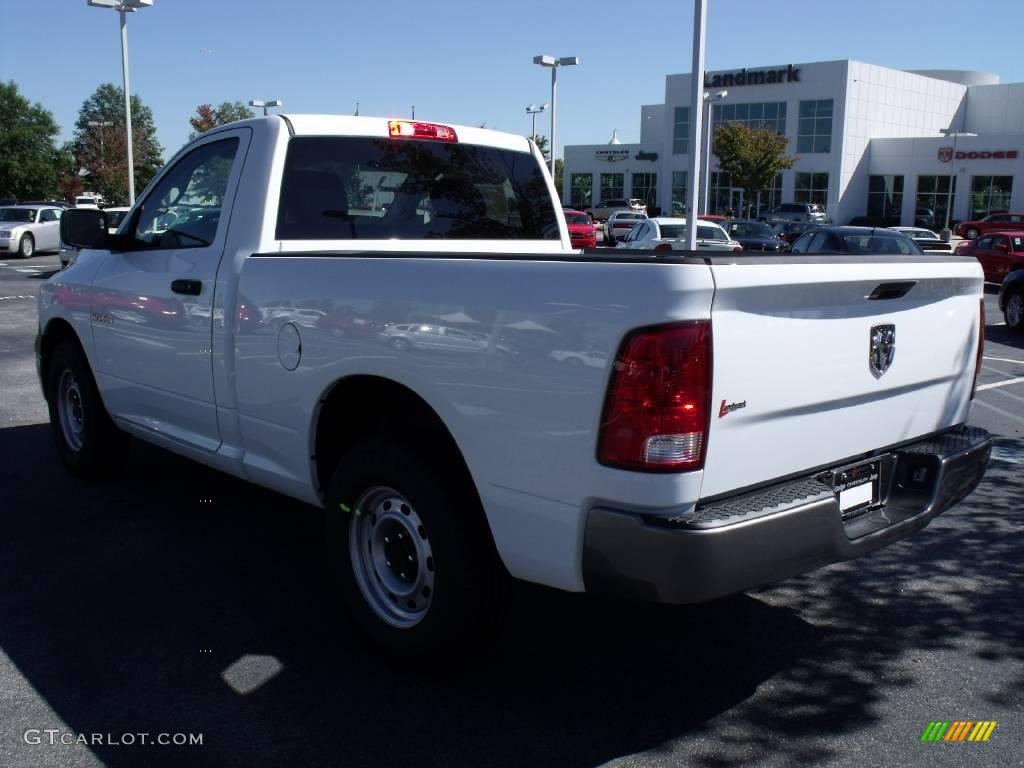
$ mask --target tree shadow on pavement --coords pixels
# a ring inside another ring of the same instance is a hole
[[[317,510],[137,442],[117,477],[89,487],[69,477],[56,459],[46,424],[0,430],[0,481],[6,493],[0,551],[0,647],[52,710],[76,733],[203,733],[202,747],[91,746],[92,753],[107,765],[561,766],[583,768],[643,751],[651,761],[708,765],[813,764],[826,762],[837,749],[827,741],[869,726],[878,717],[875,706],[891,690],[913,682],[895,671],[895,658],[924,649],[950,647],[968,634],[982,644],[986,657],[1022,659],[1022,623],[1017,598],[1024,552],[1020,513],[1010,501],[1022,497],[1018,465],[996,466],[974,496],[907,543],[764,590],[699,606],[671,607],[618,603],[520,585],[509,600],[507,626],[486,661],[473,661],[461,676],[403,671],[362,646],[341,610],[323,564]],[[0,740],[21,742],[23,729],[59,727],[13,718],[0,729]],[[36,764],[29,747],[21,748],[26,765]],[[1020,697],[1010,680],[1004,695]],[[811,729],[824,739],[799,739]],[[1024,440],[1006,449],[1024,452]]]

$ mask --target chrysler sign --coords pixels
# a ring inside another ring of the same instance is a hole
[[[628,159],[630,152],[628,149],[616,150],[595,150],[595,156],[597,160],[603,160],[609,162],[614,162]]]
[[[1018,150],[975,151],[955,151],[950,147],[942,147],[938,149],[937,157],[939,161],[945,163],[955,159],[959,160],[970,159],[1018,159]]]

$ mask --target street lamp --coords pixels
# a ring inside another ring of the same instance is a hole
[[[723,100],[728,94],[728,90],[721,90],[712,94],[708,92],[704,93],[704,103],[707,107],[706,131],[707,129],[706,156],[704,174],[704,184],[703,188],[704,196],[704,214],[707,215],[709,211],[709,192],[711,165],[712,135],[712,107],[713,103]]]
[[[100,128],[99,135],[101,147],[101,160],[105,165],[104,136],[103,128],[108,127],[113,125],[113,122],[109,121],[88,121],[88,127],[96,127]]]
[[[550,171],[554,177],[555,165],[556,133],[556,111],[557,107],[556,94],[556,73],[559,66],[579,65],[579,57],[563,57],[559,58],[549,55],[538,55],[533,58],[533,63],[551,68],[551,126],[550,147],[551,151],[550,162]]]
[[[532,121],[531,139],[535,141],[536,139],[536,115],[543,112],[547,109],[548,105],[547,103],[538,106],[533,104],[526,106],[526,113],[531,115]]]
[[[126,14],[153,5],[153,0],[87,0],[87,5],[92,7],[111,8],[117,10],[120,15],[120,26],[123,76],[123,86],[125,101],[125,119],[127,147],[128,183],[129,205],[133,205],[135,200],[133,149],[130,97],[127,40]]]
[[[951,165],[951,169],[947,195],[947,203],[945,215],[945,221],[942,236],[947,242],[950,238],[950,218],[953,201],[953,188],[956,172],[956,151],[957,139],[961,136],[970,137],[977,136],[977,134],[968,132],[960,131],[950,128],[942,128],[938,131],[948,138],[952,135],[953,139],[952,157],[950,159]]]
[[[282,106],[282,102],[279,100],[271,100],[267,101],[257,100],[250,100],[249,105],[257,108],[262,107],[264,116],[268,116],[268,107],[278,107]],[[357,114],[358,112],[358,103],[357,105]]]

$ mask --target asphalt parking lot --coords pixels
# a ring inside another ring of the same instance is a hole
[[[0,766],[508,766],[575,768],[594,766],[1024,766],[1024,433],[1024,337],[1007,333],[992,292],[987,293],[987,340],[972,421],[999,437],[987,477],[973,495],[913,538],[860,559],[706,605],[678,608],[618,603],[523,586],[508,599],[506,628],[488,660],[455,677],[433,670],[403,671],[380,660],[354,636],[331,591],[320,557],[318,517],[313,509],[137,442],[116,478],[89,487],[71,479],[57,461],[33,365],[38,284],[57,268],[56,255],[0,261],[0,511]],[[986,743],[921,743],[922,731],[935,720],[997,721]],[[123,734],[202,734],[202,745],[126,744]],[[61,734],[86,735],[92,744],[60,744]],[[26,742],[30,729],[42,743]]]

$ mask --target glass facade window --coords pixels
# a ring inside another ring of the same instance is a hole
[[[766,128],[784,136],[786,123],[786,102],[771,102],[765,103],[733,104],[729,103],[713,104],[712,127],[725,123],[741,123],[751,128]]]
[[[1013,176],[973,176],[971,183],[970,212],[969,219],[973,220],[987,216],[991,213],[1008,211],[1012,192]]]
[[[900,224],[903,200],[904,175],[870,175],[869,180],[869,187],[867,209],[867,216],[886,226],[892,226]]]
[[[576,208],[582,210],[587,207],[591,207],[593,200],[593,174],[589,173],[574,173],[570,175],[570,195],[571,205]]]
[[[950,191],[950,177],[946,175],[939,176],[929,175],[922,175],[917,177],[917,186],[915,219],[925,221],[930,218],[934,223],[934,227],[943,227],[946,221],[946,212],[951,199],[955,199],[955,177],[953,178],[952,195]]]
[[[620,198],[624,197],[624,173],[600,174],[600,183],[601,187],[600,194],[600,201],[616,198]]]
[[[689,107],[676,107],[674,111],[673,142],[673,154],[688,154],[689,130]]]
[[[649,215],[653,215],[652,211],[656,207],[657,173],[632,173],[632,192],[631,197],[642,199],[646,204]]]
[[[794,202],[799,203],[815,203],[827,206],[829,174],[825,173],[813,172],[809,173],[795,173]]]
[[[780,204],[782,195],[782,174],[776,174],[767,188],[758,190],[753,200],[747,199],[744,191],[733,184],[730,174],[712,171],[710,182],[709,198],[706,212],[710,214],[726,214],[731,211],[733,215],[739,218],[756,218]]]
[[[685,214],[685,209],[687,198],[687,171],[672,171],[672,178],[671,203],[671,215],[676,216]]]
[[[799,116],[797,146],[797,153],[827,153],[831,151],[833,107],[833,99],[825,100],[801,101],[799,105]]]

